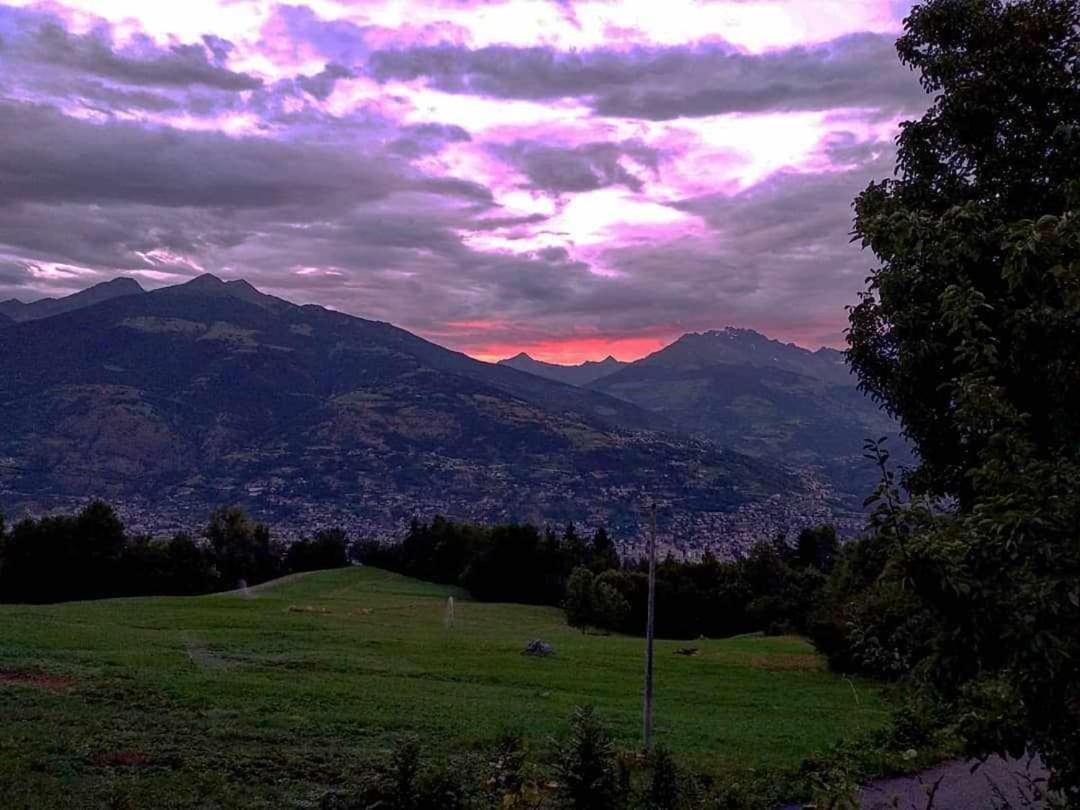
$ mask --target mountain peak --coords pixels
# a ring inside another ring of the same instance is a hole
[[[589,360],[576,365],[566,365],[536,360],[525,352],[520,352],[515,356],[498,361],[499,365],[505,365],[538,376],[572,385],[584,386],[626,365],[610,356],[600,361]]]
[[[32,321],[88,307],[115,298],[140,294],[144,294],[144,290],[136,280],[128,277],[119,277],[93,285],[69,296],[57,298],[42,298],[27,304],[15,298],[0,303],[0,313],[17,322]]]
[[[231,298],[271,310],[281,311],[296,306],[289,302],[261,292],[253,285],[245,279],[237,279],[226,281],[211,273],[204,273],[184,283],[171,287],[163,288],[156,292],[163,293],[172,290],[180,291],[181,294],[197,294],[220,298]]]
[[[90,290],[107,288],[114,291],[128,291],[132,293],[146,292],[137,280],[130,277],[120,276],[105,282],[100,283],[87,289]]]
[[[731,326],[727,326],[721,329],[710,330],[700,333],[693,332],[685,334],[679,339],[688,338],[700,337],[709,338],[724,338],[730,340],[745,338],[771,340],[771,339],[753,329]]]
[[[673,343],[638,362],[639,365],[687,370],[699,370],[722,366],[770,367],[829,382],[845,384],[849,382],[846,364],[831,350],[814,352],[792,343],[785,343],[749,328],[729,326],[721,329],[687,333]]]
[[[220,289],[225,287],[226,283],[219,277],[211,273],[205,273],[195,277],[189,281],[176,286],[192,289]]]

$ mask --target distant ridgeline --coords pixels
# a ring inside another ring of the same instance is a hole
[[[357,561],[433,582],[463,586],[478,600],[564,606],[571,625],[627,633],[642,633],[645,621],[647,579],[643,562],[623,563],[610,536],[602,527],[587,539],[570,523],[561,531],[514,524],[491,526],[455,523],[438,517],[429,523],[414,521],[401,542],[351,541],[342,529],[329,529],[287,544],[274,537],[269,526],[251,520],[240,507],[215,509],[197,537],[184,533],[159,539],[128,532],[111,506],[95,501],[75,514],[23,520],[8,529],[0,518],[0,603],[45,603],[126,596],[201,594],[242,588],[292,573],[341,567]],[[757,543],[743,560],[723,564],[707,553],[700,562],[664,561],[658,568],[657,598],[662,606],[656,632],[672,638],[717,637],[752,631],[805,632],[839,547],[835,531],[825,526],[802,531],[794,545],[779,541]]]
[[[290,537],[320,526],[339,526],[362,537],[398,537],[414,515],[446,514],[468,522],[608,525],[631,550],[640,536],[642,501],[647,497],[666,502],[673,517],[663,544],[677,554],[710,548],[722,559],[747,551],[756,540],[827,521],[848,533],[861,524],[861,500],[871,485],[872,468],[861,459],[862,439],[895,429],[855,388],[835,351],[811,353],[743,331],[688,335],[663,351],[630,365],[611,360],[580,367],[573,386],[505,365],[479,362],[394,327],[264,295],[245,282],[202,276],[186,284],[146,293],[130,280],[117,280],[63,299],[1,303],[0,364],[0,509],[13,516],[74,508],[92,498],[106,498],[137,531],[164,534],[195,529],[213,507],[237,502]]]

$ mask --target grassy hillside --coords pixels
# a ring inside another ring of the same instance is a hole
[[[38,607],[0,606],[0,792],[7,806],[103,806],[276,805],[317,800],[328,787],[346,785],[364,763],[404,732],[416,732],[431,746],[454,752],[486,744],[508,729],[524,733],[539,750],[563,730],[574,705],[593,702],[627,748],[635,745],[639,732],[642,642],[638,639],[584,635],[568,628],[557,609],[469,602],[460,592],[371,569],[347,569],[281,580],[250,592],[194,598],[146,598]],[[676,641],[657,644],[657,737],[684,758],[710,770],[767,765],[791,766],[841,736],[882,724],[886,710],[872,689],[828,674],[806,643],[795,638],[747,638],[698,642],[699,656],[675,655]],[[532,638],[544,638],[558,650],[555,658],[537,659],[519,654]],[[445,627],[446,601],[455,595],[456,627]]]

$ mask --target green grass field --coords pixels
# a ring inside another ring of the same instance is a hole
[[[190,598],[143,598],[44,606],[0,606],[0,791],[4,807],[101,806],[315,806],[326,789],[348,784],[363,763],[387,749],[401,732],[417,733],[429,747],[449,753],[486,745],[508,730],[521,733],[540,751],[562,732],[575,705],[593,703],[626,749],[638,744],[643,640],[584,634],[566,627],[561,611],[549,608],[470,602],[461,592],[372,569],[347,569],[282,580],[249,593]],[[687,642],[656,643],[656,738],[696,767],[716,772],[747,767],[792,767],[841,737],[877,728],[886,721],[886,706],[871,685],[830,675],[806,642],[796,638],[744,637],[696,642],[698,656],[675,654]],[[521,655],[522,648],[534,637],[553,643],[558,655],[544,660]],[[456,596],[456,626],[444,625],[449,594]]]

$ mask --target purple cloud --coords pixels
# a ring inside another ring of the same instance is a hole
[[[913,111],[925,102],[916,78],[897,63],[891,37],[858,33],[821,45],[761,54],[747,54],[725,44],[565,53],[541,47],[523,49],[497,46],[473,50],[449,45],[378,51],[370,56],[369,73],[379,81],[425,79],[435,88],[448,93],[535,100],[575,97],[584,99],[599,115],[656,120],[693,116],[860,107]]]
[[[644,352],[680,332],[737,324],[812,343],[838,340],[845,312],[865,276],[867,258],[847,243],[851,199],[870,179],[890,173],[896,122],[927,104],[916,80],[896,62],[891,32],[906,2],[874,0],[851,10],[851,22],[809,22],[797,3],[733,4],[676,3],[648,32],[632,26],[634,4],[426,3],[409,8],[373,1],[329,19],[302,5],[222,4],[213,19],[171,16],[152,3],[135,19],[103,19],[65,4],[0,11],[0,298],[61,294],[113,275],[135,273],[148,287],[202,271],[247,278],[271,292],[394,322],[484,357],[530,347],[566,359],[605,354],[607,344]],[[804,41],[773,23],[779,13],[806,27]],[[532,22],[508,28],[503,22],[516,15]]]

